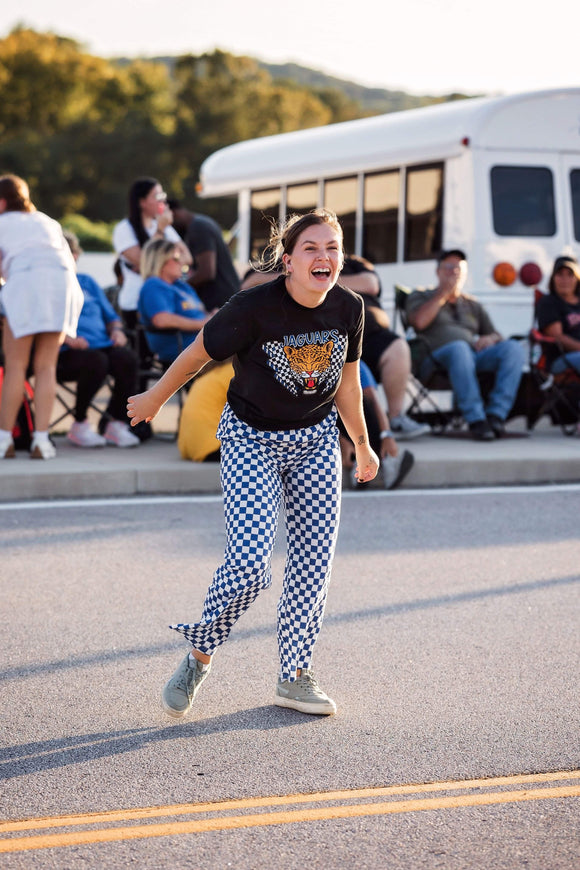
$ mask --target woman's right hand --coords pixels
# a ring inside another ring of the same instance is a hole
[[[156,416],[160,409],[160,405],[155,401],[151,395],[151,390],[128,397],[127,404],[127,415],[130,419],[130,426],[135,426],[140,422],[144,421],[148,423]]]
[[[158,231],[162,232],[169,226],[173,224],[173,213],[170,208],[166,206],[164,211],[159,215],[157,219],[157,223]]]

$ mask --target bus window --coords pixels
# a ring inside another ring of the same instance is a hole
[[[552,170],[546,167],[518,166],[494,166],[491,170],[491,188],[494,232],[501,236],[554,236],[556,229]]]
[[[269,241],[271,221],[273,218],[278,224],[280,216],[280,190],[276,189],[251,192],[250,243],[250,256],[253,261],[261,256]]]
[[[397,261],[398,216],[400,181],[400,174],[399,170],[365,175],[364,182],[364,205],[363,244],[362,253],[364,257],[373,263],[391,263]]]
[[[405,235],[404,252],[405,261],[433,259],[441,249],[443,201],[443,163],[408,168],[406,176]]]
[[[286,203],[286,215],[289,216],[296,214],[303,215],[318,207],[318,182],[312,182],[310,183],[287,186]]]
[[[339,219],[343,231],[344,241],[344,248],[347,253],[356,253],[355,242],[357,207],[357,195],[358,185],[356,176],[325,181],[324,188],[324,207],[334,211]]]
[[[573,169],[570,173],[571,194],[574,230],[574,238],[578,241],[580,241],[580,169]]]

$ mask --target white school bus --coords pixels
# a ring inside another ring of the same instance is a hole
[[[239,205],[237,260],[241,267],[260,254],[266,243],[269,226],[266,217],[278,219],[324,205],[337,213],[343,226],[346,252],[362,255],[374,263],[382,279],[384,308],[392,309],[394,283],[421,287],[435,284],[436,253],[445,248],[463,248],[468,258],[469,278],[466,290],[482,300],[499,330],[505,334],[522,333],[531,325],[533,286],[546,287],[553,259],[561,253],[580,254],[580,87],[495,97],[469,99],[242,142],[213,153],[201,167],[199,195],[209,197],[236,194]]]

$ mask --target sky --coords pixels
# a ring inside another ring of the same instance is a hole
[[[104,57],[199,54],[219,48],[238,55],[247,55],[272,63],[293,62],[365,85],[435,95],[451,93],[482,94],[508,93],[580,84],[578,45],[580,29],[580,6],[569,0],[555,0],[539,5],[526,0],[405,0],[272,0],[172,0],[166,5],[158,0],[22,0],[18,4],[4,3],[0,16],[0,36],[6,36],[17,23],[76,39],[91,53]]]

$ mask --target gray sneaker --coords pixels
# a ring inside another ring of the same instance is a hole
[[[200,661],[191,661],[188,653],[163,689],[162,698],[163,707],[168,714],[175,718],[180,718],[186,715],[191,706],[199,688],[209,673],[212,664],[204,667]]]
[[[300,712],[317,715],[333,715],[337,710],[335,702],[324,693],[317,683],[312,672],[308,669],[302,669],[301,674],[294,682],[278,680],[274,704],[278,706],[294,709]]]
[[[390,419],[392,431],[396,440],[409,440],[426,435],[431,434],[431,427],[425,423],[419,423],[404,413]]]
[[[413,466],[414,462],[414,456],[407,450],[400,450],[396,457],[388,455],[382,459],[381,463],[383,472],[383,480],[385,489],[395,489],[405,478]]]

